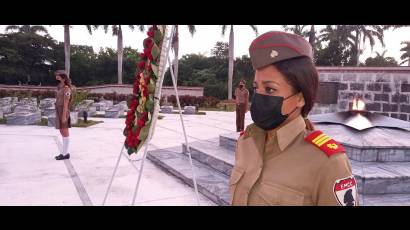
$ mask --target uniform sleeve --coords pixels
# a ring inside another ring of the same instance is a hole
[[[67,87],[64,88],[64,92],[63,99],[64,97],[64,102],[68,102],[70,100],[71,94],[71,89]]]
[[[323,166],[319,173],[317,187],[317,191],[316,195],[317,199],[317,205],[321,206],[325,206],[329,205],[334,206],[358,206],[357,184],[355,179],[352,173],[350,164],[348,158],[346,154],[337,154],[330,157],[329,161]]]

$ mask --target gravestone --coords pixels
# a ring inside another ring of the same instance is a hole
[[[26,104],[22,105],[18,105],[15,107],[13,112],[15,113],[22,112],[29,112],[33,113],[38,111],[38,108],[35,106],[31,104]]]
[[[51,127],[55,127],[56,119],[56,115],[55,113],[53,114],[49,114],[51,115],[47,117],[48,122],[48,126]]]
[[[88,113],[88,111],[90,108],[90,106],[95,102],[92,100],[83,100],[80,104],[75,107],[76,111],[78,111],[78,116],[83,117],[83,113],[84,111]]]
[[[97,108],[96,109],[96,111],[105,111],[107,108],[105,103],[94,103],[90,106],[93,107]]]
[[[40,102],[39,107],[42,113],[44,113],[46,108],[51,108],[55,107],[55,99],[53,98],[48,98],[40,100]]]
[[[36,111],[38,112],[17,112],[6,115],[7,125],[28,125],[35,124],[41,121],[41,115],[40,111]]]
[[[10,105],[12,101],[12,98],[10,97],[4,97],[6,98],[1,98],[0,100],[0,104],[1,106]]]
[[[22,98],[21,101],[23,104],[33,105],[37,106],[37,98]]]
[[[87,116],[90,117],[94,115],[95,115],[97,110],[96,111],[96,107],[92,106],[91,106],[86,110],[87,112]],[[78,113],[80,114],[78,115],[82,117],[82,113]]]
[[[124,111],[128,111],[128,106],[126,101],[121,101],[121,102],[113,106],[120,106]]]
[[[54,114],[55,117],[56,111],[56,110],[54,106],[53,107],[49,107],[44,109],[44,116],[48,116],[47,117],[53,114]]]
[[[169,113],[169,114],[173,112],[173,106],[162,106],[161,109],[161,113]]]
[[[113,107],[113,101],[111,100],[103,100],[98,103],[101,103],[105,104],[105,110],[101,110],[99,111],[104,111]]]
[[[184,108],[184,112],[182,113],[187,114],[196,114],[196,107],[194,106],[185,106]]]
[[[118,118],[120,116],[124,114],[124,110],[121,107],[117,106],[115,107],[114,107],[105,111],[105,118]]]
[[[78,112],[70,112],[70,119],[71,125],[74,125],[78,123]]]
[[[7,114],[12,113],[12,106],[10,105],[4,105],[0,107],[0,110],[4,113],[2,114]]]
[[[11,97],[11,104],[14,104],[18,102],[19,101],[18,97]]]

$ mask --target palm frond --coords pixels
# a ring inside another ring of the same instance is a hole
[[[196,31],[196,29],[195,25],[187,25],[188,29],[188,30],[190,33],[192,37]]]
[[[48,34],[48,30],[43,26],[33,26],[29,28],[30,32],[34,33],[39,32],[43,32],[47,34]]]
[[[113,36],[117,36],[119,31],[119,29],[118,25],[113,25],[111,26],[112,28]]]
[[[227,25],[223,25],[221,26],[222,28],[222,36],[224,36],[226,31]]]
[[[18,30],[19,28],[19,26],[15,25],[9,25],[11,26],[7,26],[5,29],[6,33],[7,32],[11,30]]]
[[[258,30],[256,26],[257,25],[250,25],[250,26],[255,33],[257,37],[258,35]]]

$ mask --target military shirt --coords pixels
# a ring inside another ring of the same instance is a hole
[[[344,205],[358,205],[357,185],[353,175],[348,157],[344,152],[343,146],[319,131],[308,131],[303,118],[300,116],[277,130],[266,131],[253,124],[248,126],[244,134],[238,139],[234,166],[229,183],[232,205]]]

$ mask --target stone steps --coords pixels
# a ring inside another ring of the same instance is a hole
[[[228,205],[230,196],[228,188],[228,182],[234,162],[234,147],[236,144],[237,133],[222,135],[218,138],[207,140],[192,142],[189,143],[197,178],[199,192],[214,202],[219,205]],[[351,160],[352,171],[355,176],[357,181],[361,205],[410,205],[410,162],[362,162]],[[175,176],[193,188],[192,176],[188,156],[185,145],[182,146],[183,152],[180,147],[157,150],[149,152],[148,158],[167,172]]]
[[[229,177],[231,173],[233,167],[234,159],[234,151],[225,148],[220,146],[219,145],[218,139],[210,139],[212,140],[198,141],[189,143],[192,158],[216,170],[217,171],[222,173]],[[183,146],[183,153],[188,155],[186,148],[184,143]]]
[[[198,191],[216,204],[223,206],[229,205],[230,197],[228,185],[229,177],[202,163],[194,159],[192,159],[197,182]],[[149,151],[147,158],[170,174],[176,177],[193,188],[193,184],[192,171],[190,165],[188,156],[178,151],[179,148],[171,148],[167,149]]]

